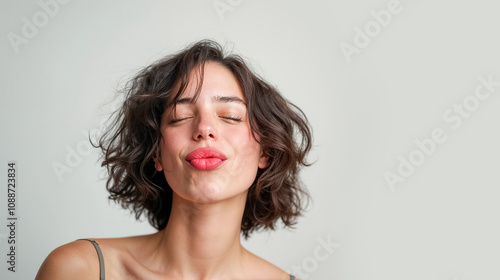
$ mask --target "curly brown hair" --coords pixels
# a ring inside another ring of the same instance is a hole
[[[273,229],[280,218],[285,226],[292,227],[310,197],[301,185],[298,175],[300,167],[309,165],[305,158],[312,145],[311,129],[306,117],[300,109],[282,97],[277,90],[251,71],[240,56],[232,54],[226,55],[218,43],[208,40],[195,43],[179,53],[165,57],[142,70],[126,84],[124,90],[126,99],[120,109],[114,113],[111,124],[95,146],[101,148],[103,153],[102,166],[106,167],[109,174],[106,187],[110,194],[109,198],[135,213],[136,220],[145,214],[152,226],[159,230],[166,227],[170,215],[173,192],[165,178],[164,173],[156,171],[153,159],[159,155],[161,135],[160,128],[163,113],[177,101],[189,83],[190,73],[197,69],[202,72],[206,62],[216,62],[230,70],[237,80],[245,98],[251,130],[268,157],[268,164],[266,168],[258,170],[256,177],[249,189],[241,225],[242,233],[246,239],[252,231],[263,228]],[[203,75],[198,75],[198,85],[197,96],[201,87]]]

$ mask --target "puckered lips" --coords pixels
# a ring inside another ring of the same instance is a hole
[[[185,160],[192,166],[197,169],[205,171],[212,170],[220,166],[228,158],[222,152],[217,149],[209,147],[205,147],[203,148],[199,148],[191,152],[186,156]]]

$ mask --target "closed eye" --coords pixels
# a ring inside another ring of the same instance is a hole
[[[169,124],[175,124],[188,119],[190,118],[188,117],[184,118],[174,119],[171,119],[169,122]]]
[[[238,123],[242,121],[242,119],[241,117],[223,116],[218,116],[222,119],[228,122],[234,123]],[[169,122],[169,124],[177,124],[186,120],[190,119],[192,117],[187,117],[183,118],[171,119]]]
[[[241,122],[242,120],[242,118],[240,117],[234,117],[220,116],[220,118],[233,122]]]

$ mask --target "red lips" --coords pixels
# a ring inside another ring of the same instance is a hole
[[[185,159],[190,163],[190,165],[200,170],[209,171],[207,170],[212,170],[220,166],[227,158],[222,152],[214,148],[205,147],[207,148],[199,148],[193,151],[187,155]]]

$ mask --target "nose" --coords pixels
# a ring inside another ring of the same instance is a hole
[[[217,140],[218,138],[218,131],[216,125],[217,123],[214,117],[206,115],[201,115],[197,117],[197,122],[196,122],[193,134],[193,138],[195,141],[206,140]]]

